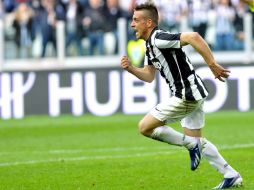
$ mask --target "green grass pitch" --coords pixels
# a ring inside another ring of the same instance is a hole
[[[139,115],[133,116],[118,114],[110,117],[96,117],[87,115],[80,117],[62,116],[57,118],[41,117],[30,117],[20,120],[14,120],[0,121],[0,190],[203,190],[210,189],[215,186],[222,180],[222,176],[211,167],[206,160],[202,160],[200,167],[194,172],[190,170],[190,166],[188,152],[183,148],[169,145],[144,137],[138,133],[137,123],[143,116]],[[249,190],[254,190],[254,112],[241,113],[237,112],[219,112],[206,115],[206,126],[202,134],[217,146],[222,154],[231,165],[239,171],[244,179],[244,186],[238,189]],[[174,128],[181,131],[181,127],[175,123]]]

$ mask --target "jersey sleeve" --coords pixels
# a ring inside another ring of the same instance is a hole
[[[175,49],[181,48],[180,41],[180,37],[181,33],[171,34],[173,33],[165,32],[162,32],[158,33],[155,37],[155,42],[154,40],[155,45],[159,48],[177,48]]]

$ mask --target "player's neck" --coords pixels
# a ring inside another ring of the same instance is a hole
[[[149,39],[153,32],[157,27],[158,26],[154,26],[154,27],[148,29],[148,31],[146,37],[143,39],[146,41]]]

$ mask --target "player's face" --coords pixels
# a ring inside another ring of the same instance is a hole
[[[135,32],[136,38],[138,39],[142,39],[146,40],[148,31],[147,24],[147,20],[144,15],[144,12],[140,10],[141,11],[134,11],[133,17],[132,19],[131,26]]]

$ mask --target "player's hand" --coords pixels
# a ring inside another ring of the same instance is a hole
[[[209,66],[215,77],[215,80],[217,77],[220,81],[225,82],[225,78],[228,78],[229,76],[230,70],[226,69],[219,65],[219,64],[216,63],[211,66]]]
[[[132,66],[127,56],[123,56],[121,60],[121,67],[126,70],[129,71],[131,70]]]

